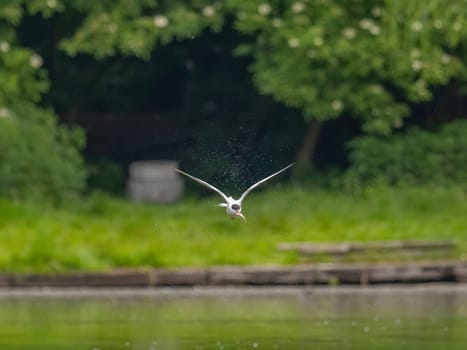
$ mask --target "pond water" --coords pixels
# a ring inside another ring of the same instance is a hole
[[[75,290],[71,292],[51,290],[21,291],[0,291],[0,349],[45,349],[83,349],[90,350],[125,349],[218,349],[396,349],[467,349],[467,287],[451,286],[380,288],[279,288],[223,289],[103,290]]]

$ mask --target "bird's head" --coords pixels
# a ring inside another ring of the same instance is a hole
[[[241,206],[239,204],[235,203],[231,205],[231,208],[234,216],[239,217],[246,221],[246,220],[245,216],[241,213]]]

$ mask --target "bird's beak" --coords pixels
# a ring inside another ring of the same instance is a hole
[[[242,213],[238,212],[235,214],[240,217],[245,221],[247,221],[245,217]]]

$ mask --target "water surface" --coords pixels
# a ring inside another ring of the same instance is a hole
[[[0,349],[87,349],[91,350],[122,349],[218,349],[425,349],[467,349],[467,287],[429,287],[377,288],[313,288],[215,289],[111,290],[59,291],[53,290],[0,292]]]

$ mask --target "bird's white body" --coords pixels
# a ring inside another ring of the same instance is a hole
[[[242,213],[242,203],[247,194],[252,190],[261,184],[291,167],[295,163],[292,163],[284,168],[269,176],[259,181],[251,186],[241,195],[239,199],[235,199],[231,196],[227,196],[221,191],[217,188],[210,184],[202,180],[182,171],[183,170],[176,169],[176,171],[207,187],[216,192],[223,197],[225,202],[218,205],[225,208],[226,208],[226,213],[233,219],[236,217],[240,217],[246,221],[245,217]]]
[[[224,207],[226,208],[226,212],[232,219],[236,217],[236,216],[240,216],[239,214],[241,214],[241,202],[238,202],[240,201],[234,199],[234,198],[230,196],[225,198],[226,202],[227,203],[220,203],[219,205],[220,207]],[[237,209],[236,211],[237,205],[239,209]],[[242,216],[241,216],[244,219],[246,218]]]

